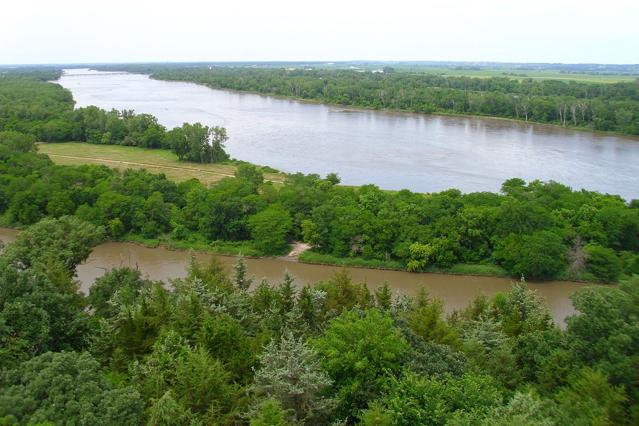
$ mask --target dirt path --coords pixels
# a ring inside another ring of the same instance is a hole
[[[300,241],[296,241],[291,244],[291,250],[288,255],[279,257],[280,259],[290,261],[298,261],[301,254],[307,250],[311,249],[311,245]]]

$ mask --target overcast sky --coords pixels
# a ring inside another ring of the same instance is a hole
[[[256,1],[176,0],[165,2],[161,0],[46,0],[4,0],[0,6],[0,63],[70,63],[93,62],[318,60],[447,60],[470,61],[595,63],[639,63],[639,0],[531,0],[485,0],[414,1],[400,0],[370,1],[348,0],[268,0]]]

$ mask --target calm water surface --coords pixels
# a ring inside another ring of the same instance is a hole
[[[579,189],[583,188],[622,195],[626,199],[639,198],[639,140],[567,130],[552,126],[535,125],[504,120],[345,110],[341,108],[212,89],[191,83],[159,81],[144,75],[121,73],[108,73],[75,69],[66,71],[58,82],[72,92],[78,106],[94,105],[107,109],[128,109],[155,115],[167,128],[198,121],[208,125],[222,125],[229,131],[228,151],[235,158],[270,166],[289,172],[320,173],[338,172],[344,184],[358,185],[372,183],[386,189],[408,189],[422,193],[457,188],[463,191],[497,191],[504,180],[512,177],[558,181]]]
[[[302,285],[328,279],[341,270],[346,269],[355,282],[365,282],[372,290],[387,281],[395,293],[415,295],[421,287],[425,287],[430,295],[443,301],[446,312],[466,307],[476,296],[483,294],[489,296],[501,291],[507,291],[513,282],[508,278],[460,276],[438,274],[414,273],[357,268],[344,268],[321,265],[304,264],[276,258],[265,258],[261,259],[246,259],[249,274],[254,275],[258,281],[263,278],[273,282],[280,282],[286,270],[294,276],[298,285]],[[78,279],[81,283],[81,289],[86,293],[95,279],[114,267],[127,266],[137,268],[149,279],[166,281],[186,275],[185,269],[190,259],[190,251],[173,251],[162,248],[148,248],[129,243],[109,242],[96,247],[86,262],[77,268]],[[569,297],[581,284],[566,282],[545,282],[543,283],[528,283],[529,287],[538,291],[548,304],[554,319],[558,324],[562,324],[566,316],[575,312]],[[196,253],[198,260],[206,261],[216,256],[230,269],[236,261],[235,257]],[[11,242],[17,234],[15,230],[0,228],[0,241]]]

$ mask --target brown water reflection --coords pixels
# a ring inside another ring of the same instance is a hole
[[[501,291],[507,291],[512,283],[511,279],[500,278],[435,274],[419,274],[397,271],[389,271],[359,268],[343,268],[331,266],[304,264],[276,258],[264,258],[260,259],[246,259],[248,271],[259,280],[263,278],[278,283],[286,270],[294,276],[298,285],[302,285],[328,279],[341,269],[347,269],[355,282],[365,282],[372,290],[387,281],[395,292],[413,295],[422,287],[426,288],[431,296],[443,300],[446,312],[463,308],[478,295],[483,294],[489,296]],[[192,253],[185,251],[174,251],[163,248],[149,248],[130,243],[109,242],[96,247],[86,262],[79,266],[77,271],[82,291],[87,292],[93,281],[111,268],[123,266],[138,268],[147,278],[164,281],[185,276],[185,269]],[[575,312],[569,296],[582,285],[577,283],[553,281],[540,283],[528,283],[530,287],[536,290],[546,299],[556,323],[562,324],[565,317]],[[9,241],[15,239],[16,231],[0,228],[0,240]],[[216,256],[230,269],[237,259],[229,256]],[[193,252],[199,261],[206,261],[215,255]]]

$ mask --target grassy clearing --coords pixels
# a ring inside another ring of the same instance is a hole
[[[471,275],[491,276],[506,277],[510,276],[504,269],[496,265],[476,264],[457,264],[446,270],[433,271],[436,272],[442,272],[450,274]]]
[[[318,264],[332,265],[350,267],[359,267],[364,268],[406,271],[406,267],[402,262],[396,261],[371,260],[358,258],[341,258],[308,250],[302,253],[299,257],[299,262]],[[451,268],[444,269],[432,267],[423,272],[462,275],[489,276],[504,277],[509,277],[509,274],[502,268],[496,265],[476,264],[460,264],[452,265]]]
[[[315,252],[311,250],[302,253],[299,257],[299,261],[303,263],[349,267],[406,271],[405,263],[397,261],[392,261],[370,260],[358,258],[342,258]],[[422,272],[431,273],[457,275],[499,277],[518,279],[518,277],[514,277],[501,267],[497,265],[485,264],[477,264],[459,263],[447,268],[439,268],[432,266]],[[590,283],[602,283],[589,273],[583,273],[579,277],[564,273],[553,280],[559,281],[566,281]]]
[[[370,259],[354,258],[342,258],[315,252],[311,250],[308,250],[300,254],[299,259],[300,262],[308,263],[334,265],[338,266],[357,267],[376,269],[405,270],[404,266],[401,262],[395,261],[386,261]]]
[[[119,169],[145,169],[150,172],[157,173],[164,173],[170,180],[183,181],[194,178],[206,184],[214,183],[226,177],[232,177],[236,169],[234,164],[205,164],[180,162],[172,152],[166,150],[148,149],[116,145],[100,145],[85,143],[69,142],[65,143],[42,143],[38,145],[39,152],[49,155],[56,164],[67,165],[97,164]],[[281,182],[285,179],[282,174],[266,172],[265,179],[275,182]]]
[[[514,69],[485,69],[475,70],[444,68],[425,68],[418,70],[421,72],[449,76],[464,76],[481,78],[500,77],[505,77],[515,79],[521,79],[530,78],[536,80],[555,80],[574,81],[592,83],[608,83],[627,82],[636,80],[639,76],[626,75],[604,74],[576,74],[564,73],[553,71],[541,71]]]
[[[224,255],[255,257],[263,257],[267,255],[254,247],[251,241],[217,241],[209,242],[201,239],[193,238],[189,238],[185,240],[176,240],[167,235],[160,236],[156,238],[147,238],[138,234],[128,233],[118,241],[130,242],[151,248],[162,246],[172,250],[182,250],[186,251],[191,250],[202,252]]]

